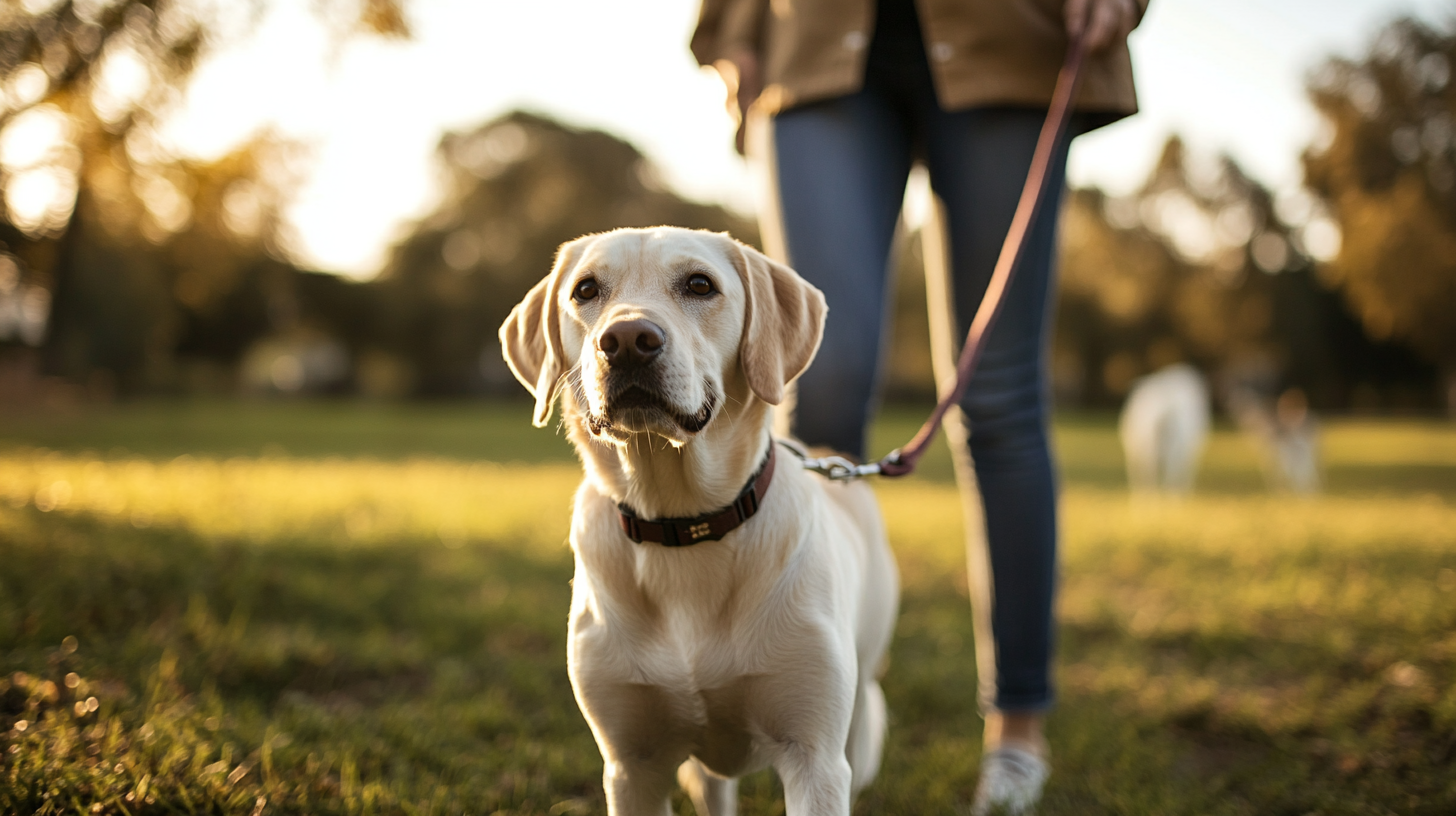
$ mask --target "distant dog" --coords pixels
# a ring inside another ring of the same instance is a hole
[[[1130,486],[1136,492],[1161,491],[1185,494],[1191,490],[1207,436],[1210,422],[1209,393],[1202,374],[1189,365],[1177,363],[1136,381],[1121,413],[1120,432]]]
[[[1304,393],[1298,389],[1288,389],[1275,401],[1251,387],[1243,386],[1230,389],[1226,407],[1241,429],[1253,439],[1261,451],[1263,468],[1267,484],[1273,489],[1308,495],[1317,493],[1321,490],[1320,441],[1319,423],[1310,410]]]
[[[805,471],[770,437],[771,409],[817,351],[826,309],[821,294],[792,271],[724,235],[670,228],[592,234],[562,246],[553,271],[532,289],[501,328],[502,347],[511,369],[536,398],[534,423],[544,425],[560,392],[564,425],[587,471],[575,501],[571,540],[576,560],[568,655],[569,678],[605,760],[604,783],[609,814],[668,814],[674,775],[690,794],[701,816],[724,816],[736,812],[736,776],[770,765],[778,770],[790,816],[848,815],[852,796],[873,778],[879,765],[887,712],[876,676],[885,659],[898,605],[898,577],[873,494],[866,485],[829,483]]]

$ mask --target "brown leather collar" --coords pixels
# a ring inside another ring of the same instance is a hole
[[[774,474],[777,443],[771,440],[764,462],[732,503],[720,511],[691,518],[679,518],[652,520],[642,520],[625,504],[618,505],[621,526],[628,537],[636,543],[650,542],[672,547],[687,546],[701,542],[719,540],[751,518],[758,510]]]

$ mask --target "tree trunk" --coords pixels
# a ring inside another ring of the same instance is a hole
[[[71,218],[64,233],[57,240],[57,248],[50,272],[50,311],[44,340],[41,347],[41,365],[43,374],[82,382],[89,366],[89,357],[86,353],[87,340],[84,323],[75,312],[76,288],[76,273],[83,235],[84,217],[90,206],[84,182],[78,186],[77,197]]]

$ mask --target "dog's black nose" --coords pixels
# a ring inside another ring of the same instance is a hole
[[[645,319],[635,319],[615,323],[604,329],[598,341],[598,346],[609,365],[615,367],[630,367],[648,363],[661,353],[666,341],[665,333],[658,325]]]

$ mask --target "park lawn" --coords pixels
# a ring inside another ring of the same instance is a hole
[[[527,405],[211,404],[132,405],[100,413],[0,419],[0,813],[601,813],[600,759],[564,676],[564,638],[571,566],[566,540],[570,497],[580,475],[558,435],[529,428]],[[1453,813],[1456,800],[1456,427],[1435,421],[1342,421],[1327,425],[1328,494],[1303,500],[1264,493],[1253,448],[1226,430],[1214,436],[1196,495],[1184,501],[1131,501],[1124,490],[1112,418],[1074,415],[1058,422],[1058,449],[1065,476],[1059,704],[1050,726],[1056,769],[1040,813],[1255,814]],[[971,796],[979,755],[974,666],[956,497],[942,451],[915,478],[877,484],[905,581],[904,605],[885,686],[893,719],[883,772],[857,805],[856,813],[950,814]],[[766,772],[744,782],[743,814],[783,813],[776,782]],[[876,431],[880,450],[910,435],[917,411],[891,410]]]

